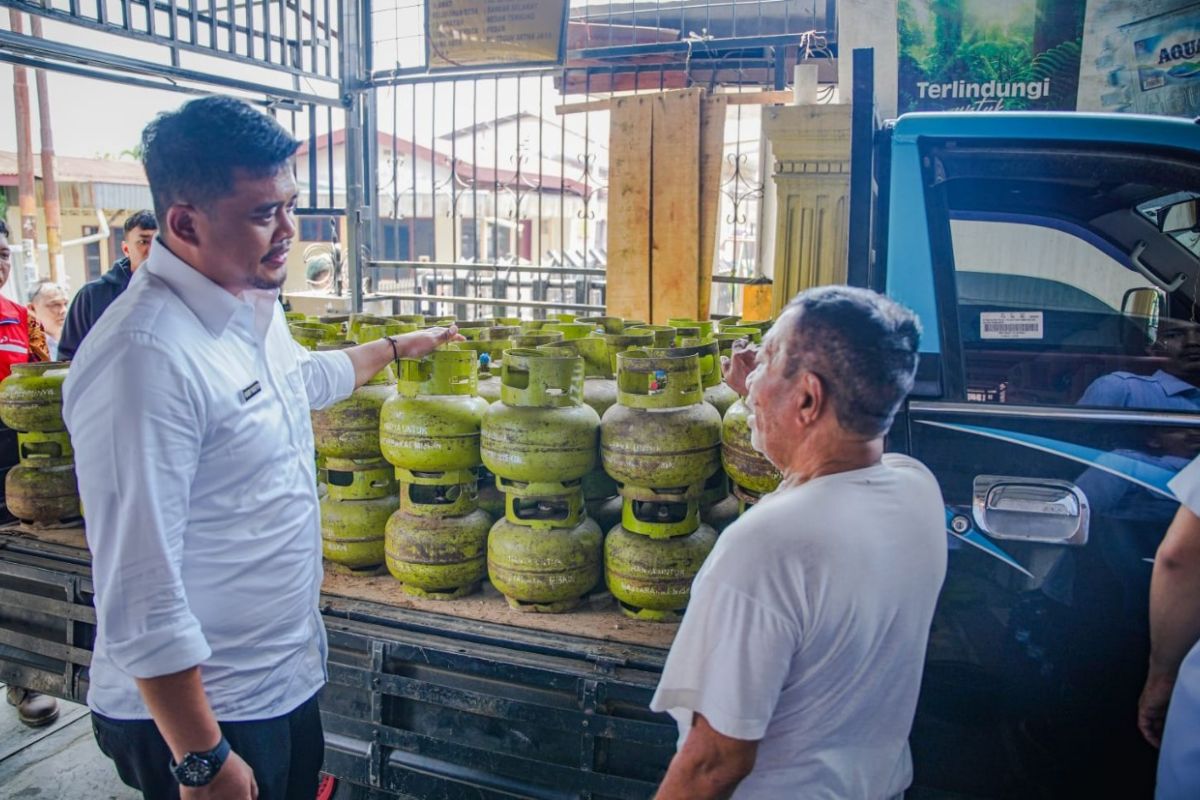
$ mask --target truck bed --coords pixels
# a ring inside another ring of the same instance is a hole
[[[342,574],[331,570],[327,563],[322,592],[330,600],[340,598],[426,612],[486,623],[492,623],[600,640],[668,650],[678,629],[678,623],[654,623],[632,619],[621,614],[609,592],[600,591],[589,596],[578,608],[564,614],[545,614],[518,612],[510,608],[501,594],[485,581],[478,593],[456,600],[431,600],[413,597],[401,591],[394,579],[387,575],[369,577]],[[82,528],[36,528],[19,524],[0,528],[0,537],[9,536],[44,542],[84,551],[86,546]]]

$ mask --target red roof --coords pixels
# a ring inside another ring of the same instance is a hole
[[[400,153],[415,154],[422,158],[429,160],[449,168],[453,162],[450,157],[426,147],[392,135],[378,130],[377,135],[379,145],[390,148],[395,144],[396,151]],[[344,145],[346,134],[345,129],[338,129],[331,134],[322,134],[316,138],[316,149],[320,151],[328,148],[331,137],[333,147]],[[304,140],[297,152],[297,158],[307,155],[309,148],[309,140]]]
[[[379,145],[390,149],[394,146],[397,153],[410,154],[448,168],[453,168],[458,178],[468,184],[473,182],[482,189],[497,185],[524,192],[534,191],[538,180],[537,171],[523,171],[518,182],[516,170],[496,170],[490,167],[476,166],[461,158],[456,160],[443,153],[379,130],[377,134]],[[568,192],[581,196],[585,195],[585,185],[580,181],[544,173],[541,177],[541,187],[547,191]],[[338,129],[331,134],[318,135],[315,148],[320,151],[328,147],[331,139],[334,147],[345,144],[345,129]],[[297,158],[307,155],[309,148],[306,139],[297,152]],[[598,187],[589,185],[588,190],[593,193]]]
[[[457,163],[456,173],[461,181],[469,185],[473,182],[479,187],[485,189],[498,185],[525,193],[536,191],[539,183],[539,176],[536,170],[526,170],[521,173],[519,181],[516,171],[477,166],[461,160]],[[581,196],[585,196],[585,186],[583,182],[550,174],[541,174],[540,179],[540,187],[548,191],[572,193]],[[600,187],[595,185],[588,185],[586,194],[594,192]]]

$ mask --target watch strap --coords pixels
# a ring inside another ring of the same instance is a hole
[[[205,785],[214,779],[233,749],[223,734],[217,745],[209,751],[191,753],[187,753],[178,765],[173,758],[170,763],[171,771],[181,784],[189,786],[200,786]],[[193,770],[188,768],[201,765],[208,774],[206,779],[197,781],[192,778]]]

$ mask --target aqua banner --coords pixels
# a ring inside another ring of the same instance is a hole
[[[898,7],[898,111],[964,110],[1109,111],[1187,116],[1200,116],[1200,1],[1151,0],[900,0]]]

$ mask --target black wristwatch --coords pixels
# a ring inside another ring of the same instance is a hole
[[[208,784],[215,778],[231,751],[231,746],[223,735],[216,747],[209,751],[197,753],[188,753],[178,765],[171,759],[170,768],[176,779],[182,786],[195,787],[204,786]]]

